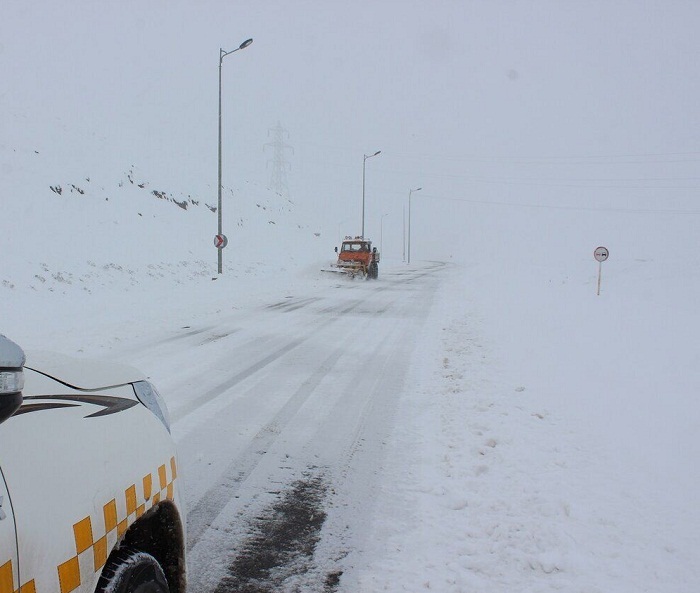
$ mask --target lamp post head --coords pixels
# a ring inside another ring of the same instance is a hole
[[[220,48],[220,63],[222,62],[224,57],[235,52],[246,48],[253,43],[253,39],[251,38],[246,40],[242,43],[236,48],[230,51],[226,51],[222,48]]]

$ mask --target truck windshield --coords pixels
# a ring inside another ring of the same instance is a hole
[[[367,251],[368,249],[361,243],[344,243],[342,246],[342,251],[346,252],[347,251],[357,252],[362,251]]]

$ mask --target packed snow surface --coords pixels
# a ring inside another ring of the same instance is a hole
[[[75,216],[84,194],[61,196],[45,191],[41,210],[51,210],[54,232],[50,251],[24,247],[22,220],[3,234],[2,308],[4,333],[27,348],[48,348],[74,355],[112,359],[140,366],[159,384],[175,418],[173,431],[187,464],[182,473],[200,476],[201,453],[185,449],[193,426],[207,421],[181,398],[198,398],[219,371],[207,361],[213,350],[193,347],[179,351],[164,348],[189,327],[207,328],[222,349],[234,315],[263,338],[273,331],[262,307],[294,298],[295,302],[358,297],[370,305],[392,290],[409,300],[412,285],[401,282],[402,274],[429,275],[434,293],[423,319],[417,321],[398,370],[395,409],[371,471],[375,485],[357,492],[365,506],[361,522],[354,511],[332,521],[347,521],[353,547],[331,566],[322,554],[331,543],[322,538],[317,551],[322,568],[341,570],[338,591],[541,591],[692,592],[700,586],[700,517],[695,493],[700,482],[697,335],[698,267],[683,222],[667,224],[668,236],[649,220],[649,232],[669,247],[660,253],[634,242],[635,233],[621,233],[602,269],[601,295],[597,295],[598,264],[593,259],[594,240],[545,258],[536,254],[536,239],[526,238],[533,248],[497,251],[457,263],[384,261],[377,283],[336,278],[318,271],[331,260],[311,255],[282,262],[274,253],[278,246],[302,242],[313,255],[320,239],[312,230],[293,222],[294,212],[280,214],[269,245],[238,246],[250,264],[232,260],[229,248],[225,273],[215,281],[215,250],[209,245],[172,261],[129,246],[143,217],[168,219],[152,249],[169,236],[182,237],[199,214],[145,194],[136,209],[99,209]],[[390,310],[375,326],[353,338],[371,344],[408,322]],[[248,415],[236,416],[236,433],[253,435],[257,416],[267,414],[264,393],[257,392]],[[109,240],[93,242],[90,253],[74,254],[73,243],[101,228],[112,229]],[[191,503],[216,482],[216,475],[184,483]],[[241,231],[258,237],[271,226],[265,216],[245,220]],[[294,362],[296,372],[316,369],[318,355],[300,352]],[[275,327],[281,340],[299,337],[308,330],[301,318],[299,326]],[[230,435],[212,428],[202,449],[217,449]],[[346,335],[339,329],[318,339],[329,348]],[[324,418],[323,406],[302,416],[312,424]],[[289,374],[273,377],[283,398]],[[392,369],[385,368],[369,378],[376,383]],[[264,195],[269,210],[279,196]],[[515,229],[524,221],[520,215],[512,220]]]

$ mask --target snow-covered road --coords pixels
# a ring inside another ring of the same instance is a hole
[[[427,264],[413,270],[388,272],[378,281],[331,279],[324,286],[268,302],[258,302],[221,315],[214,323],[191,324],[142,336],[142,344],[128,347],[131,360],[138,352],[168,399],[186,487],[189,558],[191,591],[214,591],[223,578],[231,591],[250,580],[269,584],[274,591],[284,582],[305,582],[304,591],[322,590],[343,572],[336,562],[354,549],[366,547],[356,539],[365,537],[364,525],[377,487],[376,475],[415,344],[443,272],[445,264]],[[311,496],[314,500],[312,512],[323,519],[289,527],[282,536],[265,535],[264,543],[254,541],[261,531],[260,518],[270,521],[276,506],[287,499],[290,509],[275,519],[278,530],[308,503]],[[243,559],[256,570],[242,568]],[[306,495],[293,494],[301,488]]]
[[[291,273],[233,274],[176,285],[166,280],[123,290],[18,293],[13,309],[47,321],[26,324],[21,316],[6,319],[7,332],[26,346],[130,363],[146,371],[169,403],[188,509],[188,565],[191,591],[339,593],[432,590],[446,593],[532,591],[689,593],[698,589],[698,512],[692,500],[698,483],[695,394],[691,344],[697,324],[696,289],[687,291],[688,273],[675,273],[659,292],[647,282],[670,264],[633,260],[610,272],[615,288],[597,297],[588,260],[572,272],[570,264],[538,274],[522,262],[496,274],[493,265],[385,264],[377,282],[354,281],[319,273],[320,264]],[[613,356],[600,376],[588,370],[602,366],[596,352],[603,343]],[[676,294],[674,316],[667,315],[667,290]],[[628,311],[648,324],[621,323]],[[654,342],[644,336],[653,320]],[[664,383],[663,406],[656,386]]]

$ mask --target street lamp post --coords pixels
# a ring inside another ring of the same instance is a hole
[[[402,243],[403,249],[402,258],[402,262],[406,262],[406,209],[404,205],[402,209],[403,223],[403,232]]]
[[[220,47],[218,102],[218,208],[217,206],[218,222],[217,233],[220,237],[222,234],[222,68],[223,58],[230,54],[247,47],[253,42],[253,39],[247,39],[237,49],[227,52]],[[218,257],[218,274],[222,274],[223,261],[222,256],[223,247],[217,247]]]
[[[380,255],[383,251],[383,220],[387,215],[388,217],[388,213],[386,213],[381,216],[380,223]]]
[[[382,151],[378,151],[371,155],[364,155],[363,164],[363,172],[362,195],[362,216],[361,235],[364,239],[365,221],[365,178],[366,160],[375,156],[379,155]]]
[[[410,250],[411,244],[411,194],[416,191],[419,191],[423,188],[421,187],[414,189],[409,190],[409,198],[408,221],[408,259],[407,263],[410,264],[411,248]]]

